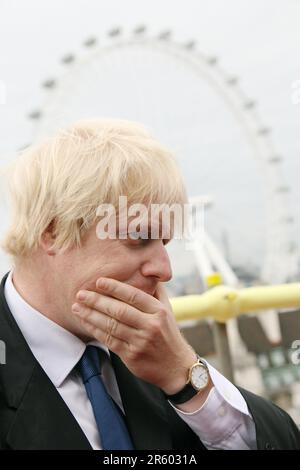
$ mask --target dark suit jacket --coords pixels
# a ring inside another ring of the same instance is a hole
[[[4,294],[6,275],[3,279],[0,288],[0,339],[6,343],[6,364],[0,364],[0,449],[92,449],[82,430],[52,383],[32,354],[7,305]],[[130,373],[119,357],[112,353],[112,361],[125,411],[128,427],[136,449],[156,450],[181,449],[201,450],[205,448],[194,433],[177,415],[158,388],[139,379]],[[240,388],[254,419],[257,433],[257,445],[259,449],[300,449],[300,434],[291,418],[282,410],[273,404]]]

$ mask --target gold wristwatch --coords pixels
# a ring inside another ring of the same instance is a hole
[[[209,383],[209,373],[208,368],[198,355],[197,357],[197,362],[192,365],[189,370],[188,375],[188,380],[185,386],[178,392],[176,394],[170,395],[165,394],[166,398],[174,404],[180,404],[184,403],[188,401],[196,395],[207,387]]]

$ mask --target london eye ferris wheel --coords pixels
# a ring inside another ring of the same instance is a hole
[[[172,149],[178,158],[191,197],[209,194],[214,204],[206,214],[207,248],[216,263],[229,268],[229,278],[231,265],[253,265],[258,279],[270,283],[280,283],[292,278],[296,274],[297,266],[291,231],[293,219],[288,206],[289,188],[284,181],[281,169],[282,156],[277,153],[272,141],[272,131],[260,116],[257,103],[244,92],[239,79],[225,70],[217,57],[199,51],[195,41],[177,42],[170,31],[164,31],[156,35],[150,34],[145,26],[137,26],[133,32],[123,33],[122,28],[114,28],[102,37],[93,36],[85,40],[81,48],[75,53],[64,54],[60,62],[57,72],[41,83],[45,93],[44,101],[39,108],[30,111],[28,116],[32,123],[32,136],[33,140],[52,133],[60,127],[85,117],[100,116],[115,117],[139,121],[152,129],[158,138]],[[206,269],[203,265],[198,257],[198,269]]]

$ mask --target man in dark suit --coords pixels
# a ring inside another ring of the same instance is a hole
[[[0,291],[0,339],[6,347],[6,362],[0,365],[0,449],[295,449],[300,447],[299,431],[289,416],[276,406],[232,384],[204,360],[198,357],[182,336],[175,321],[163,284],[171,278],[171,268],[165,245],[171,238],[173,219],[154,218],[151,204],[176,204],[180,207],[185,203],[185,191],[179,171],[171,156],[138,125],[126,121],[95,120],[80,122],[66,132],[62,132],[40,146],[26,151],[14,169],[12,189],[14,213],[11,227],[4,243],[4,248],[14,259],[14,269],[2,279]],[[138,203],[139,218],[134,220],[135,212],[117,206],[121,194],[131,208]]]

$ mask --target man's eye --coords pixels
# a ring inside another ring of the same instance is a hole
[[[146,233],[134,232],[132,232],[128,234],[129,238],[132,240],[147,240],[148,238],[148,234]]]
[[[131,232],[127,234],[130,242],[135,245],[145,245],[151,242],[152,240],[148,233],[135,232]],[[164,246],[170,242],[170,239],[161,239],[161,240]]]
[[[128,234],[128,237],[131,244],[136,245],[144,245],[148,244],[151,240],[149,239],[148,234],[136,232],[132,232]]]

